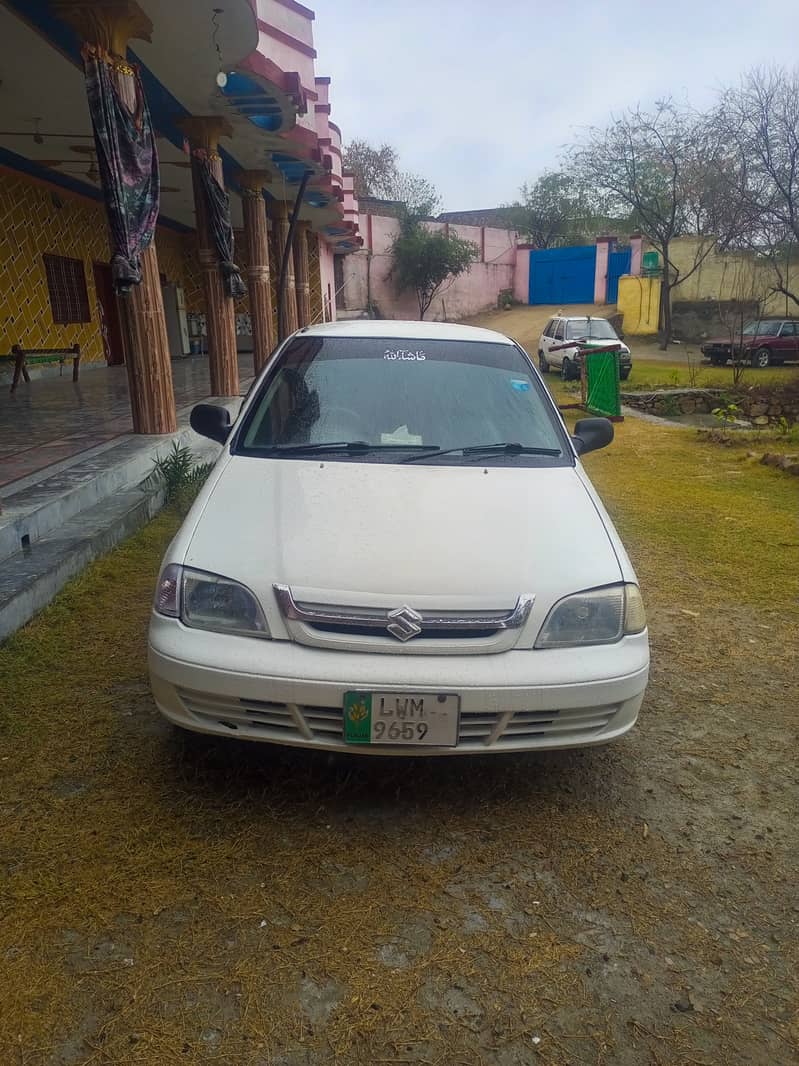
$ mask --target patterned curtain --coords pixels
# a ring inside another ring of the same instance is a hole
[[[154,133],[138,70],[94,45],[85,44],[82,51],[89,107],[93,125],[96,152],[110,229],[113,254],[111,264],[113,282],[116,292],[128,293],[133,285],[141,284],[141,254],[152,242],[159,211],[159,168]]]
[[[226,296],[234,298],[240,298],[246,295],[246,288],[241,277],[239,269],[233,260],[235,252],[234,236],[230,213],[230,202],[228,194],[213,174],[210,163],[205,155],[197,152],[194,155],[195,164],[198,168],[205,199],[211,231],[215,245]]]

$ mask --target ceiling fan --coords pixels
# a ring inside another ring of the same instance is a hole
[[[90,156],[89,168],[82,172],[83,176],[94,184],[99,184],[101,175],[98,168],[96,152],[93,146],[83,145],[71,145],[70,150],[76,153]],[[46,167],[84,166],[81,160],[69,158],[70,159],[36,159],[35,162]],[[160,191],[167,193],[183,191],[178,187],[161,184]]]
[[[69,133],[42,132],[40,126],[42,118],[34,118],[26,121],[32,122],[34,127],[32,131],[26,130],[0,131],[0,137],[32,137],[34,143],[41,145],[45,143],[45,138],[57,138],[75,140],[85,139],[89,140],[93,139],[93,134]]]

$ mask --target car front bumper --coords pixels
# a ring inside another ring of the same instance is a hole
[[[154,615],[150,633],[149,664],[152,689],[160,712],[177,726],[202,733],[302,747],[374,755],[467,754],[565,748],[602,744],[622,736],[635,724],[647,684],[649,658],[647,633],[624,638],[617,644],[577,649],[515,650],[480,656],[417,656],[356,653],[308,647],[291,642],[229,636],[188,629],[178,621]],[[460,697],[459,739],[455,748],[349,745],[343,739],[343,699],[346,691],[372,691],[406,693],[454,693]]]

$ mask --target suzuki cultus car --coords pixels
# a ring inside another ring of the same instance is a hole
[[[647,682],[650,651],[641,594],[628,556],[581,464],[580,455],[611,443],[613,426],[605,419],[583,418],[571,436],[527,353],[501,334],[460,325],[360,321],[304,328],[283,343],[253,386],[232,426],[225,409],[201,404],[191,414],[195,430],[222,443],[222,454],[163,560],[149,629],[149,664],[155,701],[167,719],[186,730],[303,747],[374,754],[459,754],[559,748],[603,743],[624,735],[636,722]]]

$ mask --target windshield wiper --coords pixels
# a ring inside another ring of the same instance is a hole
[[[366,441],[357,440],[353,441],[325,442],[277,445],[268,446],[263,450],[271,454],[284,455],[294,455],[342,452],[363,454],[375,451],[396,450],[406,451],[420,449],[428,446],[413,444],[371,444]]]
[[[524,446],[518,443],[504,443],[464,446],[452,448],[431,450],[421,454],[410,456],[400,462],[407,463],[459,452],[466,457],[472,456],[478,458],[484,455],[496,454],[517,455],[535,455],[556,457],[562,455],[562,450],[558,448],[548,448]]]

